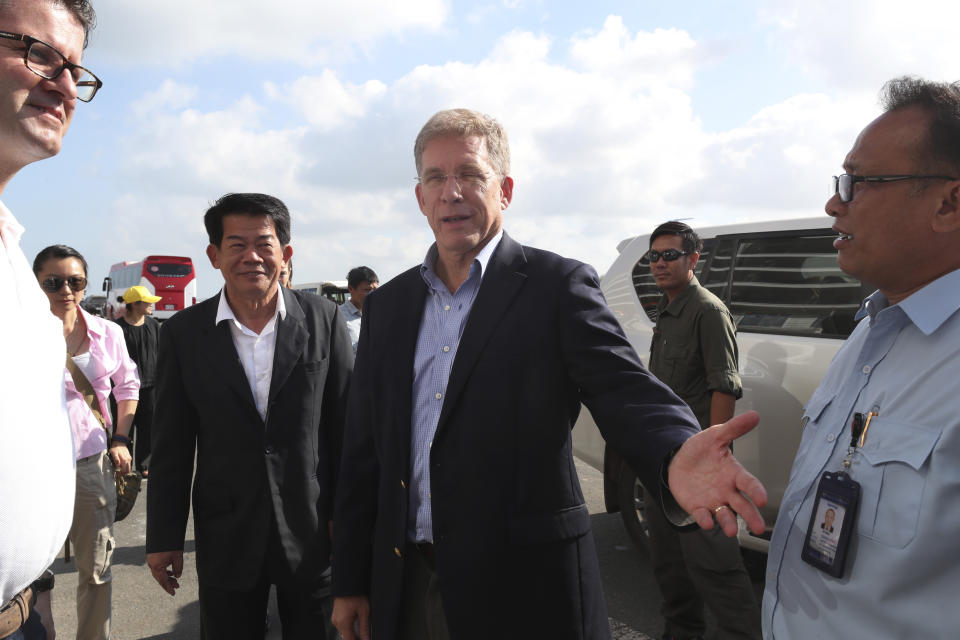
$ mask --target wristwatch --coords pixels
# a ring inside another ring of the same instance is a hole
[[[39,594],[45,592],[50,591],[54,588],[55,580],[55,576],[53,572],[48,569],[37,579],[31,585],[35,593]]]

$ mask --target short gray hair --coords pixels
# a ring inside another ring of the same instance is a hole
[[[421,129],[416,139],[414,151],[417,174],[421,176],[422,166],[422,156],[427,143],[437,138],[448,136],[464,137],[478,136],[485,140],[490,161],[501,180],[510,174],[510,151],[506,131],[498,121],[487,115],[473,110],[460,108],[440,111],[434,114]]]

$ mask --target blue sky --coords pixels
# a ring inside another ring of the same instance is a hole
[[[438,109],[465,106],[488,112],[504,123],[511,138],[516,195],[505,215],[505,229],[521,241],[582,259],[604,273],[621,238],[648,231],[666,218],[690,218],[694,226],[822,214],[827,184],[859,130],[879,112],[876,93],[886,79],[908,73],[939,80],[958,80],[952,28],[960,17],[960,4],[953,2],[774,0],[767,2],[599,2],[388,0],[337,2],[310,0],[166,0],[162,3],[93,0],[100,19],[83,60],[106,84],[92,103],[79,105],[61,156],[27,167],[7,187],[3,199],[27,227],[23,246],[29,258],[45,245],[66,242],[86,255],[95,294],[111,263],[157,254],[190,255],[198,266],[200,296],[215,294],[222,280],[206,261],[202,214],[212,201],[229,191],[263,191],[284,199],[293,214],[295,282],[343,278],[350,267],[366,263],[385,281],[421,259],[432,238],[414,198],[413,140],[422,123]]]

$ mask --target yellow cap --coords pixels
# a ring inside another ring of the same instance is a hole
[[[163,299],[159,296],[151,295],[148,289],[140,285],[130,287],[122,296],[125,303],[130,304],[140,301],[148,303],[155,303]]]

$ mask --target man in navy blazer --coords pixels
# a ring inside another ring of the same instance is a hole
[[[603,300],[595,271],[587,265],[514,242],[502,229],[502,215],[513,195],[506,134],[495,119],[460,108],[435,114],[420,132],[414,150],[419,180],[415,194],[436,238],[423,264],[389,281],[366,299],[348,413],[334,524],[334,622],[346,640],[370,638],[418,640],[513,638],[610,638],[610,633],[589,519],[572,458],[570,432],[583,401],[607,439],[680,520],[690,512],[703,527],[719,523],[728,535],[736,534],[735,511],[742,513],[755,531],[763,528],[759,513],[738,488],[758,504],[765,502],[764,488],[735,461],[726,445],[757,423],[754,413],[701,433],[691,410],[645,370]]]
[[[208,210],[204,219],[209,236],[208,257],[226,280],[220,294],[176,314],[162,325],[159,347],[156,414],[147,511],[147,562],[157,582],[173,596],[182,572],[184,535],[192,491],[202,636],[206,640],[237,638],[262,640],[269,587],[275,584],[284,639],[333,639],[336,633],[330,624],[329,561],[331,548],[329,531],[353,356],[351,343],[336,304],[322,297],[278,286],[279,268],[291,258],[289,212],[280,200],[264,194],[227,194]]]

